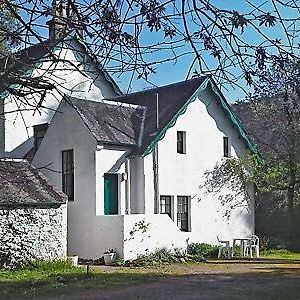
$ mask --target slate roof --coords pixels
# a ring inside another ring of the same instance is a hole
[[[0,207],[34,207],[57,206],[67,202],[67,196],[58,189],[53,186],[41,173],[26,161],[6,160],[0,160]]]
[[[121,103],[128,103],[146,107],[146,116],[144,122],[142,146],[133,153],[136,154],[142,154],[156,136],[171,120],[181,108],[197,90],[201,84],[207,77],[202,77],[171,84],[169,85],[129,94],[123,95],[109,100]],[[158,92],[158,96],[159,126],[157,130],[156,125],[156,114],[157,110],[156,107],[157,103],[156,96]]]
[[[119,144],[133,146],[138,146],[143,123],[144,107],[140,107],[124,105],[119,105],[115,103],[110,104],[106,101],[99,102],[79,99],[69,97],[65,95],[65,98],[78,112],[83,121],[94,136],[97,141],[101,143],[118,145]]]
[[[99,143],[131,145],[134,146],[131,152],[131,156],[136,156],[145,155],[151,152],[152,146],[155,141],[163,138],[163,133],[166,128],[171,127],[177,116],[184,112],[185,108],[198,91],[206,88],[207,83],[214,84],[210,78],[206,76],[165,86],[134,93],[124,95],[104,100],[99,102],[73,98],[65,96],[66,100],[74,106],[84,122]],[[222,108],[234,127],[238,130],[242,139],[251,150],[255,152],[255,147],[249,139],[241,124],[232,111],[229,105],[219,90],[215,91],[219,104]],[[157,129],[157,94],[158,96],[158,118],[159,124]]]
[[[29,161],[31,161],[31,156],[32,156],[31,152],[33,151],[34,145],[34,137],[31,137],[29,138],[10,152],[6,152],[4,155],[5,158],[16,159],[25,159]]]

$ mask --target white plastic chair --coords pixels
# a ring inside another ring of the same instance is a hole
[[[230,246],[230,241],[228,240],[222,240],[217,236],[219,250],[218,253],[218,259],[220,258],[223,250],[226,249],[227,251],[227,255],[229,259],[231,256],[232,250],[232,246]]]
[[[249,256],[249,253],[251,258],[253,257],[253,250],[255,251],[257,259],[258,257],[259,259],[259,237],[255,235],[251,235],[250,238],[250,239],[247,243],[244,248],[244,256]]]

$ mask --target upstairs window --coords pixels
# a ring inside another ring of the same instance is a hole
[[[190,222],[191,218],[190,203],[190,197],[188,196],[178,196],[177,199],[177,225],[181,231],[190,231]]]
[[[62,189],[64,193],[68,196],[68,200],[70,201],[74,201],[74,155],[73,150],[65,150],[67,151],[62,151]]]
[[[186,132],[184,131],[177,131],[177,153],[184,154],[186,154]]]
[[[35,125],[33,126],[34,136],[34,151],[35,153],[38,149],[44,137],[48,127],[48,123],[43,123],[45,124],[41,124]]]
[[[226,157],[230,157],[230,151],[229,138],[227,137],[223,137],[223,156]]]
[[[172,220],[173,218],[173,212],[174,214],[173,205],[173,197],[171,196],[162,196],[164,195],[160,196],[160,213],[163,214],[167,214]]]

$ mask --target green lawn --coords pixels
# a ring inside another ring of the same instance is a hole
[[[0,299],[20,299],[45,296],[65,295],[76,293],[76,291],[81,291],[96,288],[103,288],[122,285],[126,285],[136,283],[142,280],[147,280],[156,279],[163,275],[159,269],[147,272],[145,268],[134,269],[126,268],[112,268],[106,269],[100,268],[91,268],[88,275],[85,267],[72,267],[69,262],[62,261],[52,263],[46,262],[33,264],[33,265],[19,270],[11,271],[0,270]]]
[[[10,271],[0,270],[0,299],[31,299],[34,297],[41,298],[42,296],[71,295],[88,291],[125,285],[129,285],[147,281],[158,280],[162,278],[184,276],[194,274],[221,274],[225,273],[233,276],[250,275],[258,278],[261,276],[280,276],[293,276],[297,281],[300,276],[300,253],[292,253],[285,250],[271,250],[262,252],[262,259],[250,261],[240,260],[230,260],[226,261],[218,260],[214,260],[203,263],[163,264],[159,266],[131,268],[121,267],[110,268],[101,266],[92,268],[87,275],[85,267],[73,267],[67,261],[35,263],[24,268],[14,271]]]
[[[264,258],[277,259],[296,260],[300,260],[300,253],[291,252],[286,249],[280,249],[278,250],[272,249],[268,250],[266,250],[261,252],[261,257]]]

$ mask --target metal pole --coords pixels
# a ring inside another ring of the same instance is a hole
[[[153,161],[154,181],[154,213],[157,214],[159,213],[159,185],[158,158],[158,144],[156,144],[154,149],[153,152]],[[160,94],[156,93],[156,130],[158,134],[159,126],[159,95]]]

